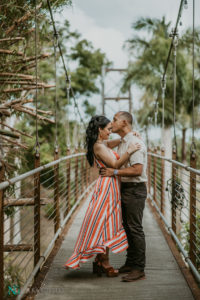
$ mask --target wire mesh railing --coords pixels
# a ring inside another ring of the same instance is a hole
[[[3,165],[0,169],[0,272],[0,300],[4,297],[18,295],[19,300],[30,287],[33,283],[38,271],[46,260],[52,249],[64,226],[79,203],[84,197],[94,183],[97,175],[94,169],[90,168],[86,159],[85,153],[78,153],[66,156],[59,159],[56,152],[53,162],[40,167],[40,157],[35,157],[35,169],[4,182],[4,170]]]
[[[194,169],[196,156],[191,157],[191,165],[188,166],[173,159],[166,158],[164,150],[155,149],[154,151],[148,151],[148,192],[149,198],[165,224],[179,250],[183,256],[186,263],[193,273],[197,281],[200,283],[200,170]]]

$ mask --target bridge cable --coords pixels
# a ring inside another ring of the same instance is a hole
[[[168,67],[170,60],[170,59],[174,44],[174,39],[175,37],[174,32],[176,35],[177,31],[178,25],[180,22],[181,17],[182,13],[182,11],[185,5],[185,10],[186,8],[186,2],[188,1],[184,0],[181,0],[180,2],[179,9],[175,25],[174,30],[172,35],[172,39],[168,53],[167,59],[164,67],[164,70],[161,81],[164,82],[165,80],[166,75]],[[157,99],[158,102],[158,98],[159,100],[161,90],[159,88]],[[161,88],[162,90],[162,87]]]
[[[192,138],[191,151],[194,152],[195,152],[196,148],[194,132],[195,130],[195,119],[194,110],[195,92],[195,76],[194,72],[195,68],[195,0],[193,0],[193,34],[192,39],[193,37],[192,46]]]
[[[163,80],[163,77],[161,80],[162,97],[162,137],[164,133],[165,123],[165,99],[166,83],[166,75]],[[164,146],[162,143],[162,148],[164,151]],[[163,142],[163,137],[162,140]]]
[[[173,49],[175,36],[176,36],[177,32],[178,25],[181,18],[182,11],[185,4],[185,1],[187,0],[181,0],[180,3],[178,14],[176,22],[173,33],[172,38],[172,39],[169,50],[167,59],[165,65],[164,71],[162,77],[163,82],[165,79],[166,74],[168,66],[170,59],[171,54]]]
[[[68,81],[66,86],[67,98],[67,120],[66,124],[67,122],[66,128],[67,126],[66,130],[67,128],[67,136],[66,140],[67,144],[67,149],[70,150],[71,143],[70,141],[70,137],[69,122],[69,112],[70,96],[70,91],[71,81],[71,77],[69,74],[68,78],[69,76],[69,83]]]
[[[36,156],[39,156],[39,152],[40,146],[39,142],[38,127],[38,61],[37,44],[38,37],[37,22],[37,0],[35,0],[35,16],[34,20],[35,24],[35,33],[34,37],[35,51],[35,67],[36,85],[35,103],[36,113],[36,120],[35,124],[36,128],[36,141],[34,147],[34,148],[36,152]]]
[[[65,63],[61,46],[59,39],[58,41],[58,47],[62,61],[62,62],[66,77],[66,81],[70,87],[70,89],[74,102],[74,104],[77,109],[80,119],[86,129],[86,125],[81,115],[74,92],[73,87],[72,89],[71,83],[67,69]],[[51,1],[47,0],[47,2],[51,18],[51,19],[53,26],[54,34],[58,35],[54,19],[50,2]]]
[[[54,50],[54,58],[55,74],[55,96],[54,101],[55,117],[55,143],[54,141],[55,152],[58,153],[58,130],[57,113],[58,105],[57,88],[57,58],[57,54],[58,38],[57,32],[55,33],[54,34],[54,38],[53,42]]]
[[[176,151],[177,151],[177,147],[176,130],[176,80],[176,61],[177,53],[178,39],[178,35],[177,31],[174,30],[173,34],[174,36],[173,40],[174,50],[174,61],[173,78],[173,121],[174,137],[174,141],[173,150]]]
[[[157,122],[158,110],[159,104],[157,100],[155,101],[154,112],[154,119],[155,123],[154,124],[155,128],[157,128]]]

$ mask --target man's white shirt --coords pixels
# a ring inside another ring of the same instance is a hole
[[[121,177],[121,181],[124,182],[138,182],[136,183],[143,182],[147,182],[147,150],[145,145],[143,141],[137,137],[132,134],[134,133],[130,132],[124,136],[121,141],[118,147],[118,153],[121,157],[127,150],[130,142],[137,143],[141,144],[141,149],[138,150],[132,154],[131,155],[128,161],[126,161],[124,165],[120,168],[122,169],[127,168],[135,164],[142,164],[143,166],[143,170],[141,176],[123,177]]]

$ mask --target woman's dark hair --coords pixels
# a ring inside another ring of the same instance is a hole
[[[106,116],[97,115],[95,116],[93,116],[89,122],[88,126],[86,130],[86,146],[87,150],[86,155],[88,161],[91,167],[94,163],[94,154],[93,147],[98,138],[99,130],[99,128],[104,129],[110,121],[110,120],[105,117]]]

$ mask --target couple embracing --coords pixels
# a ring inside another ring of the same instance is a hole
[[[90,258],[96,255],[93,265],[93,273],[100,275],[103,271],[109,277],[116,277],[120,273],[124,273],[123,281],[129,282],[144,278],[145,258],[145,237],[142,225],[143,211],[147,194],[146,183],[147,179],[146,174],[147,156],[145,144],[132,130],[133,119],[131,114],[124,111],[119,111],[114,117],[112,122],[104,116],[98,116],[92,117],[86,131],[87,159],[91,167],[95,162],[100,171],[100,175],[96,183],[93,194],[88,207],[78,236],[73,255],[69,258],[65,264],[66,269],[70,268],[75,269],[80,268],[80,263],[84,263]],[[109,262],[109,249],[114,253],[119,253],[126,250],[127,254],[125,263],[118,270],[111,266]],[[119,134],[122,138],[113,140],[109,140],[109,136],[111,132]],[[118,147],[117,153],[111,149]]]

